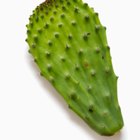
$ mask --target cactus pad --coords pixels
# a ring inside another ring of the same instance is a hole
[[[76,113],[93,129],[97,132],[102,135],[112,135],[121,129],[123,125],[123,121],[118,101],[117,94],[117,77],[114,72],[112,65],[110,53],[110,49],[107,42],[106,33],[106,28],[101,24],[97,13],[94,12],[94,10],[80,0],[47,0],[38,6],[33,12],[29,19],[29,23],[27,26],[27,41],[29,45],[29,50],[30,54],[34,57],[34,60],[39,67],[41,72],[41,75],[47,79],[62,96],[65,100],[70,108]]]

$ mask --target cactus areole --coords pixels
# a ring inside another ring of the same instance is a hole
[[[75,112],[79,116],[94,130],[100,134],[108,136],[113,135],[123,127],[123,121],[120,108],[118,101],[117,94],[117,77],[114,72],[112,65],[110,53],[110,49],[107,42],[106,33],[106,29],[100,22],[98,15],[98,13],[94,12],[94,9],[89,7],[88,4],[82,2],[82,0],[47,0],[38,6],[33,12],[29,19],[29,23],[27,26],[27,41],[29,45],[29,53],[33,56],[35,63],[40,67],[41,75],[47,79],[64,99],[67,103],[69,108]]]

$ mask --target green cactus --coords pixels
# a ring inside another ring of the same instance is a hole
[[[67,103],[70,109],[71,109],[76,113],[93,129],[100,134],[108,136],[113,134],[120,130],[123,126],[123,121],[117,97],[117,77],[114,72],[112,65],[110,53],[110,49],[107,42],[106,35],[106,28],[101,24],[97,13],[85,3],[82,2],[82,0],[47,0],[38,6],[33,12],[29,19],[29,23],[27,26],[27,41],[30,47],[29,52],[34,58],[34,60],[39,67],[41,71],[41,75],[51,82],[51,83],[55,88],[63,97]]]

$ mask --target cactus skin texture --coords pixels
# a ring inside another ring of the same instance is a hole
[[[106,35],[106,28],[101,24],[97,13],[94,12],[94,9],[89,7],[88,4],[83,3],[82,0],[47,0],[38,6],[33,12],[29,19],[29,23],[27,26],[27,41],[29,45],[29,52],[34,58],[34,60],[39,67],[41,71],[41,75],[47,79],[62,96],[68,104],[69,108],[79,115],[89,126],[101,135],[110,136],[114,134],[118,131],[123,127],[123,121],[120,108],[118,101],[117,94],[117,77],[114,72],[112,65],[110,53],[110,49],[107,42]]]

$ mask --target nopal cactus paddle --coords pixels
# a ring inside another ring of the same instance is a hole
[[[33,12],[29,19],[29,23],[27,26],[27,41],[30,47],[29,52],[34,58],[34,60],[39,67],[41,72],[41,75],[51,82],[51,83],[58,92],[65,100],[70,108],[76,113],[93,129],[100,134],[108,136],[113,134],[120,130],[123,126],[123,121],[117,97],[117,77],[113,70],[110,53],[110,49],[107,42],[106,33],[106,28],[101,24],[97,13],[94,12],[93,8],[91,8],[80,0],[47,0],[38,6]]]

